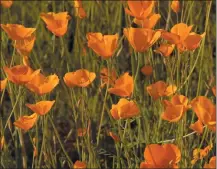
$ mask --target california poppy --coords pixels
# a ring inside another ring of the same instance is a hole
[[[81,0],[75,0],[74,2],[74,6],[76,9],[76,14],[80,19],[81,17],[81,19],[86,17],[87,15],[83,7]]]
[[[16,121],[14,123],[15,126],[22,129],[26,131],[32,128],[36,122],[37,120],[38,115],[35,113],[31,114],[33,115],[27,116],[23,116],[21,117]]]
[[[200,42],[205,35],[205,33],[204,33],[200,35],[193,32],[191,32],[193,26],[189,26],[183,23],[179,23],[179,24],[174,25],[171,30],[171,32],[161,31],[162,33],[162,38],[163,38],[168,41],[172,44],[175,44],[181,53],[182,52],[188,50],[195,50],[198,46],[199,48]]]
[[[152,29],[156,24],[161,17],[161,15],[159,14],[151,14],[150,16],[142,20],[140,20],[136,18],[134,18],[133,22],[137,24],[138,25],[139,25],[143,28],[147,28]]]
[[[101,87],[102,87],[106,84],[108,84],[114,86],[115,82],[115,81],[117,78],[116,71],[114,69],[109,71],[108,70],[108,69],[104,67],[104,68],[101,69],[100,73],[100,77],[103,83],[102,83]]]
[[[160,47],[153,51],[160,54],[161,54],[161,55],[166,57],[170,56],[174,49],[175,45],[173,44],[161,44]]]
[[[164,82],[163,81],[159,81],[155,83],[148,86],[147,87],[146,89],[150,96],[152,96],[154,100],[156,100],[160,97],[165,96],[169,96],[175,93],[177,89],[178,88],[174,85],[168,85]]]
[[[210,152],[213,147],[212,143],[211,145],[209,145],[203,149],[201,149],[197,148],[193,150],[193,161],[192,159],[191,163],[193,166],[200,158],[200,160],[207,156],[209,152]]]
[[[171,9],[176,13],[178,13],[180,9],[180,4],[179,0],[173,0],[171,4]]]
[[[59,79],[57,75],[56,74],[45,77],[43,74],[39,74],[35,76],[31,81],[26,84],[26,87],[31,91],[39,95],[41,95],[51,92],[59,83]]]
[[[74,169],[86,169],[87,166],[85,162],[79,161],[77,160],[74,164]]]
[[[152,75],[153,71],[153,67],[149,65],[146,65],[141,68],[141,72],[145,75],[148,76]]]
[[[86,87],[91,84],[96,77],[96,74],[93,72],[89,72],[88,70],[84,69],[80,69],[74,72],[70,72],[65,74],[64,79],[63,77],[65,84],[69,87]]]
[[[13,3],[13,1],[11,0],[7,1],[3,0],[0,0],[0,4],[4,7],[6,8],[10,8]]]
[[[161,35],[161,31],[155,31],[151,29],[141,28],[135,28],[129,27],[131,28],[124,28],[124,34],[127,38],[129,42],[134,49],[135,51],[139,52],[143,52],[147,50],[150,47],[159,39]]]
[[[108,92],[122,97],[128,97],[132,94],[134,87],[133,77],[128,74],[130,73],[125,73],[115,81],[115,83],[114,87],[110,88],[109,88]]]
[[[5,137],[3,135],[0,140],[0,150],[2,150],[5,144]]]
[[[113,118],[117,120],[121,119],[125,119],[133,117],[138,116],[140,113],[139,109],[137,105],[134,101],[128,101],[127,99],[121,98],[117,104],[115,106],[113,103],[112,108],[110,111],[111,114]]]
[[[14,46],[18,51],[21,55],[28,56],[32,49],[34,45],[35,39],[36,39],[34,34],[32,34],[32,35],[28,37],[21,40],[17,40],[15,44],[14,45]]]
[[[0,92],[4,90],[6,88],[7,82],[7,78],[5,78],[5,79],[0,81]]]
[[[87,131],[87,129],[85,128],[78,128],[77,131],[77,136],[81,137],[86,135]]]
[[[37,104],[27,104],[25,105],[33,111],[33,112],[38,114],[39,115],[44,115],[48,113],[52,107],[55,102],[56,101],[41,101],[39,102],[35,103]]]
[[[155,2],[153,1],[134,1],[128,0],[127,3],[128,3],[129,9],[127,8],[125,8],[125,12],[130,15],[140,20],[142,20],[146,18],[152,13],[154,5]]]
[[[203,166],[205,167],[203,168],[210,169],[216,168],[216,156],[213,156],[210,160],[208,164],[207,163]]]
[[[164,100],[164,103],[163,101],[165,108],[165,109],[161,116],[162,118],[162,119],[166,120],[170,122],[176,122],[180,120],[189,107],[188,104],[188,98],[186,96],[180,95],[176,95],[172,97],[171,102],[170,102],[166,100]]]
[[[144,153],[145,162],[143,162],[140,164],[140,168],[178,168],[177,164],[181,159],[181,153],[179,149],[176,145],[172,144],[167,144],[161,145],[155,144],[151,144],[147,146],[146,147]]]
[[[68,25],[68,21],[72,18],[68,15],[68,12],[64,12],[56,13],[50,12],[48,13],[41,13],[40,16],[42,20],[46,23],[47,27],[48,31],[49,30],[55,35],[59,37],[63,36],[66,33]]]
[[[120,139],[115,133],[111,132],[109,132],[109,136],[113,138],[112,139],[116,142],[119,142],[120,140]]]
[[[87,36],[88,43],[88,47],[89,47],[98,55],[105,59],[112,57],[117,47],[118,39],[118,34],[112,35],[102,35],[102,33],[88,33]]]
[[[7,74],[8,80],[16,84],[25,84],[32,80],[34,77],[40,73],[40,69],[39,69],[35,71],[34,71],[28,66],[22,65],[19,65],[9,68],[5,66],[4,68],[3,68],[6,74]]]
[[[216,87],[215,85],[212,89],[213,94],[216,96]]]
[[[195,112],[198,118],[203,124],[208,126],[212,131],[215,131],[216,129],[216,107],[207,97],[203,96],[199,96],[192,100],[191,104],[192,106],[193,111]]]
[[[203,132],[203,125],[201,121],[199,119],[198,121],[190,125],[190,128],[200,134],[204,133]]]
[[[29,37],[34,33],[36,29],[34,28],[27,28],[22,25],[16,24],[1,24],[2,29],[6,32],[10,39],[11,38],[13,40],[21,40]]]

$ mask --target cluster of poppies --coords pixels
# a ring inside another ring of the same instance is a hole
[[[189,26],[184,23],[179,23],[173,26],[169,32],[161,29],[157,30],[153,29],[161,16],[153,12],[156,1],[127,1],[128,6],[125,10],[126,14],[134,17],[133,22],[138,25],[138,28],[124,28],[124,35],[128,40],[133,49],[137,52],[146,52],[157,41],[161,38],[165,40],[154,52],[158,53],[165,57],[169,57],[176,47],[179,52],[192,51],[199,47],[201,41],[205,33],[200,35],[190,31],[194,26]],[[23,64],[10,67],[5,66],[3,69],[7,76],[7,79],[1,81],[1,92],[6,88],[7,80],[18,85],[23,85],[31,91],[39,95],[43,95],[51,92],[59,83],[59,77],[55,74],[46,77],[39,70],[34,70],[29,66],[28,59],[30,53],[34,45],[36,39],[35,32],[36,28],[27,28],[22,25],[14,24],[1,24],[1,27],[13,42],[14,46],[23,58]],[[192,108],[198,117],[198,121],[191,125],[190,128],[201,134],[203,131],[204,125],[215,132],[216,119],[215,106],[210,99],[204,96],[198,96],[190,102],[186,96],[175,94],[177,90],[176,86],[172,84],[168,84],[162,81],[158,81],[146,87],[149,95],[155,100],[167,96],[172,96],[171,101],[163,100],[162,104],[164,108],[164,112],[160,115],[162,119],[171,122],[176,122],[181,119],[188,109]],[[134,90],[134,78],[127,72],[118,77],[114,69],[109,69],[105,67],[100,71],[100,78],[102,82],[101,87],[107,85],[109,93],[121,97],[117,104],[113,104],[110,112],[112,117],[116,120],[132,118],[140,115],[140,109],[135,100],[131,100]],[[155,144],[151,144],[146,146],[144,153],[145,161],[141,163],[140,168],[178,168],[178,163],[181,159],[181,154],[179,148],[173,144],[167,144],[161,145]],[[96,54],[104,59],[109,59],[113,57],[118,47],[119,34],[111,35],[104,35],[98,32],[96,33],[91,32],[86,34],[88,47],[92,49]],[[56,100],[50,101],[45,100],[32,104],[25,105],[35,113],[29,116],[22,116],[14,122],[15,126],[26,131],[32,128],[36,122],[39,116],[42,116],[49,112]],[[71,18],[67,12],[56,13],[50,12],[48,13],[41,13],[40,17],[45,23],[48,30],[58,37],[62,37],[67,31],[68,23]],[[85,69],[80,69],[73,72],[66,73],[63,79],[67,87],[71,88],[78,87],[88,87],[96,79],[96,74]],[[73,3],[78,17],[83,18],[87,16],[80,0]],[[148,76],[152,74],[152,66],[146,65],[140,71]],[[172,1],[171,6],[172,10],[177,13],[180,10],[179,1]],[[208,151],[195,150],[194,154],[203,154],[199,157],[195,155],[194,162],[203,157]],[[74,164],[74,168],[86,168],[86,163],[78,161]],[[215,161],[215,157],[212,157],[209,164],[205,164],[206,168],[214,166]],[[78,136],[84,136],[88,130],[79,128]],[[110,131],[109,135],[118,143],[119,137]],[[1,1],[1,4],[5,7],[9,7],[13,2]],[[212,89],[215,96],[215,86]]]

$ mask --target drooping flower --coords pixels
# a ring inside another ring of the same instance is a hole
[[[3,135],[0,140],[0,150],[2,150],[5,144],[5,137]]]
[[[0,92],[4,90],[6,88],[7,82],[7,78],[5,78],[5,79],[0,81]]]
[[[180,4],[179,0],[173,0],[171,4],[171,9],[176,13],[178,13],[180,9]]]
[[[75,0],[74,2],[74,6],[76,9],[76,16],[77,16],[82,19],[86,17],[87,15],[83,7],[81,0]]]
[[[177,165],[181,159],[181,153],[179,149],[176,145],[172,144],[167,144],[161,145],[155,144],[151,144],[145,147],[144,156],[145,162],[140,163],[140,168],[178,168],[178,165]]]
[[[35,71],[34,71],[28,66],[22,65],[19,65],[9,68],[5,66],[4,68],[3,68],[6,74],[7,74],[8,80],[16,84],[20,84],[22,85],[28,83],[30,81],[36,76],[40,73],[40,69],[39,69]]]
[[[190,128],[200,134],[204,133],[203,132],[203,125],[201,121],[199,120],[194,123],[190,125]]]
[[[37,120],[38,115],[35,113],[31,114],[33,115],[27,116],[23,116],[21,117],[16,121],[14,123],[15,126],[24,130],[27,131],[33,127]]]
[[[68,22],[71,18],[68,14],[68,12],[64,12],[56,13],[50,12],[48,13],[41,13],[40,16],[42,20],[46,23],[47,27],[48,31],[49,30],[55,35],[59,37],[63,36],[67,31],[68,23]]]
[[[115,106],[113,103],[112,108],[110,111],[111,114],[113,118],[117,120],[121,119],[125,119],[133,117],[138,116],[140,113],[139,109],[137,105],[134,101],[128,101],[127,99],[121,98],[117,104]]]
[[[163,56],[168,57],[169,57],[173,51],[175,46],[174,44],[170,45],[172,44],[161,44],[160,47],[153,51],[160,54]]]
[[[32,35],[28,37],[21,40],[17,40],[15,44],[14,45],[14,46],[18,51],[21,55],[26,56],[28,56],[32,49],[34,45],[35,40],[36,38],[34,34],[32,34]]]
[[[120,137],[119,139],[118,135],[114,134],[116,133],[110,132],[108,133],[111,138],[112,136],[112,138],[115,142],[119,142],[120,141]]]
[[[109,70],[105,67],[101,69],[100,73],[100,77],[102,81],[102,83],[101,87],[104,87],[105,84],[108,84],[114,86],[115,82],[115,81],[117,78],[116,71],[114,69],[109,71],[107,71]]]
[[[161,35],[161,31],[155,31],[151,29],[141,28],[135,28],[129,27],[131,28],[124,28],[124,34],[127,38],[129,42],[134,49],[135,51],[139,52],[143,52],[147,50],[150,47],[159,39]]]
[[[66,73],[63,79],[64,79],[65,84],[69,87],[86,87],[91,84],[96,77],[96,74],[93,72],[89,72],[88,70],[84,69],[80,69],[74,72],[70,72]]]
[[[152,13],[154,5],[155,2],[153,1],[141,1],[143,0],[137,1],[133,1],[129,0],[127,1],[129,8],[130,9],[126,8],[125,7],[125,12],[130,15],[140,20],[142,20],[146,18]]]
[[[128,97],[132,94],[134,87],[133,77],[128,74],[130,73],[124,73],[121,77],[116,80],[115,83],[114,87],[108,89],[109,93],[115,94],[115,95],[123,97]]]
[[[150,96],[152,96],[154,100],[156,100],[160,97],[165,96],[169,96],[175,93],[177,89],[178,88],[174,85],[168,85],[164,82],[163,81],[159,81],[155,83],[148,86],[147,87],[146,89]]]
[[[207,156],[212,149],[213,147],[212,143],[211,145],[209,145],[203,149],[201,149],[197,148],[193,150],[193,161],[192,159],[191,163],[193,166],[197,161],[202,159]]]
[[[217,130],[216,129],[216,107],[207,97],[203,96],[199,96],[192,100],[191,105],[193,110],[196,114],[198,118],[198,120],[202,122],[203,124],[209,126],[207,127],[213,131]]]
[[[163,103],[165,107],[165,109],[161,116],[161,118],[170,122],[176,122],[180,120],[189,107],[188,102],[188,98],[186,96],[180,95],[176,95],[172,97],[171,102],[170,102],[166,100],[163,101]]]
[[[10,8],[13,3],[13,1],[11,0],[7,1],[3,0],[0,0],[0,4],[5,8]]]
[[[7,33],[8,37],[12,39],[13,40],[20,40],[28,38],[34,33],[36,29],[34,28],[27,28],[22,25],[16,24],[1,24],[2,29]]]
[[[59,79],[57,75],[56,74],[45,77],[44,75],[40,73],[41,74],[36,75],[31,81],[26,84],[26,87],[31,91],[39,95],[47,94],[48,93],[52,91],[59,83]]]
[[[216,86],[214,86],[213,88],[212,86],[212,91],[215,96],[216,96]]]
[[[150,16],[142,20],[140,20],[136,18],[134,18],[133,22],[137,24],[138,25],[139,25],[143,28],[145,28],[152,29],[156,24],[161,17],[161,15],[159,14],[151,14]]]
[[[105,59],[112,57],[117,47],[118,39],[118,34],[112,35],[102,35],[102,33],[88,33],[87,36],[88,43],[88,47],[92,49],[95,53]]]
[[[203,168],[206,169],[211,169],[216,168],[216,156],[213,156],[210,160],[208,164],[206,163]]]
[[[78,160],[74,163],[74,167],[73,165],[74,169],[86,169],[87,166],[85,162],[79,161]]]
[[[148,76],[152,75],[153,71],[153,67],[149,65],[146,65],[141,68],[141,72],[145,75]]]
[[[199,47],[200,43],[200,42],[205,35],[205,33],[204,33],[200,35],[193,32],[191,32],[193,26],[189,26],[183,23],[180,23],[173,26],[170,32],[162,31],[162,38],[168,41],[172,44],[175,44],[181,53],[182,52],[188,50],[192,51]]]
[[[42,116],[43,115],[47,114],[50,110],[55,102],[56,101],[39,101],[41,102],[37,102],[36,104],[26,104],[27,107],[31,109],[34,113],[38,113],[37,114]]]

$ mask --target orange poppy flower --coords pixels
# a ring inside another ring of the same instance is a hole
[[[69,87],[86,87],[91,84],[96,77],[96,74],[93,72],[89,72],[88,70],[84,69],[80,69],[74,72],[70,72],[65,74],[64,79],[63,77],[65,84]]]
[[[124,34],[127,38],[129,42],[134,49],[135,51],[139,52],[143,52],[147,50],[150,47],[160,38],[161,34],[161,32],[159,31],[155,31],[151,29],[141,28],[134,28],[130,27],[132,28],[124,28]]]
[[[100,72],[100,77],[103,83],[102,83],[101,87],[104,87],[105,84],[108,84],[114,86],[115,82],[115,81],[117,78],[116,71],[114,69],[109,71],[108,70],[107,68],[102,68]]]
[[[26,84],[26,87],[31,91],[39,95],[41,95],[51,92],[59,83],[59,79],[57,75],[56,74],[45,77],[44,75],[40,74],[39,74],[35,76],[31,81]]]
[[[216,107],[209,99],[204,96],[200,96],[192,100],[191,104],[194,112],[195,112],[198,118],[203,124],[208,126],[212,131],[215,131],[216,129]]]
[[[212,89],[213,94],[216,96],[216,87],[215,85]]]
[[[119,142],[120,140],[120,139],[117,135],[112,132],[109,132],[109,136],[111,136],[115,142]]]
[[[86,135],[87,131],[87,129],[85,128],[78,128],[77,131],[77,136],[82,137]]]
[[[174,49],[175,45],[174,44],[170,45],[172,44],[161,44],[159,48],[153,51],[160,54],[161,54],[161,55],[166,57],[170,56]]]
[[[203,168],[209,169],[216,168],[216,156],[213,156],[210,160],[208,164],[206,163]]]
[[[141,72],[145,75],[148,76],[152,75],[153,71],[153,67],[148,65],[146,65],[141,68]]]
[[[77,160],[74,164],[74,169],[86,169],[87,166],[85,162],[79,161]]]
[[[163,81],[159,81],[155,83],[148,86],[147,87],[146,89],[150,96],[152,96],[154,100],[156,100],[160,97],[165,96],[169,96],[175,93],[177,89],[178,88],[174,85],[168,85],[164,82]]]
[[[15,44],[14,45],[14,46],[18,51],[21,55],[28,56],[32,49],[34,45],[35,40],[36,38],[34,34],[32,34],[32,35],[28,37],[21,40],[17,40]]]
[[[5,78],[5,79],[0,81],[0,92],[4,90],[6,88],[7,82],[7,78]]]
[[[6,74],[7,74],[8,80],[16,84],[25,84],[32,80],[36,75],[40,73],[40,69],[39,69],[35,71],[34,71],[28,66],[22,65],[19,65],[15,66],[11,68],[6,67],[6,66],[3,68]]]
[[[36,29],[34,28],[26,28],[22,25],[16,24],[5,24],[7,25],[1,24],[2,29],[7,33],[8,37],[12,39],[13,40],[21,40],[29,37],[34,33]]]
[[[2,150],[4,146],[5,142],[5,137],[3,135],[0,140],[0,150]]]
[[[111,88],[108,90],[110,94],[111,93],[122,97],[127,97],[131,95],[133,91],[134,87],[133,77],[128,74],[130,73],[124,73],[122,76],[115,81],[115,84],[113,88]]]
[[[26,104],[27,107],[31,109],[34,113],[38,113],[37,114],[42,116],[43,115],[47,114],[50,110],[55,102],[56,101],[39,101],[41,102],[37,102],[36,104]]]
[[[68,12],[64,12],[56,13],[50,12],[48,13],[41,13],[40,16],[42,20],[46,23],[47,27],[48,31],[49,30],[55,35],[59,37],[63,36],[66,32],[67,30],[68,22],[71,18],[68,14]]]
[[[121,119],[125,119],[137,116],[140,114],[139,108],[138,107],[134,101],[128,101],[127,99],[121,98],[117,104],[115,106],[113,103],[112,108],[110,111],[111,114],[113,118],[117,120]]]
[[[188,104],[188,98],[186,96],[180,95],[176,95],[172,97],[171,102],[170,102],[166,100],[163,101],[165,107],[165,111],[161,114],[162,119],[172,122],[176,122],[180,120],[189,107]]]
[[[161,15],[159,14],[151,14],[150,16],[142,20],[140,20],[136,18],[134,18],[133,22],[137,24],[138,25],[142,26],[142,28],[147,28],[152,29],[156,24],[161,17]]]
[[[145,149],[144,154],[145,162],[143,162],[140,164],[140,168],[178,168],[177,164],[181,159],[181,153],[179,149],[176,145],[172,144],[166,144],[162,145],[154,144],[149,144]]]
[[[199,119],[198,121],[190,125],[190,128],[200,134],[204,133],[203,132],[203,125],[201,121]]]
[[[36,122],[37,120],[38,115],[35,113],[31,114],[33,115],[27,116],[23,116],[21,117],[16,121],[14,123],[15,126],[22,129],[26,131],[32,128]]]
[[[13,3],[13,1],[11,0],[10,1],[0,0],[0,4],[4,7],[6,8],[10,8]]]
[[[200,35],[193,32],[191,32],[193,26],[189,26],[183,23],[179,23],[172,27],[171,32],[162,31],[162,38],[163,38],[168,41],[172,44],[175,44],[181,53],[182,52],[188,50],[194,50],[199,47],[200,43],[200,42],[205,35],[205,33],[204,33]]]
[[[125,12],[130,15],[138,19],[142,20],[148,17],[152,12],[154,5],[155,2],[153,1],[133,1],[129,0],[127,1],[129,8],[130,9],[126,8],[125,7]]]
[[[87,36],[88,43],[88,47],[89,47],[98,55],[105,59],[112,57],[117,47],[118,39],[118,34],[112,35],[103,35],[100,33],[88,33]]]
[[[212,149],[213,147],[212,143],[211,145],[209,145],[203,149],[201,149],[197,148],[193,150],[193,161],[192,159],[191,163],[193,166],[197,161],[202,159],[207,156]]]
[[[82,5],[82,4],[81,0],[75,0],[74,2],[74,6],[76,9],[76,15],[80,18],[82,19],[86,17],[87,15]]]
[[[173,0],[171,4],[171,9],[176,13],[178,13],[180,9],[180,2],[177,0]]]

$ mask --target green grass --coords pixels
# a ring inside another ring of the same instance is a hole
[[[214,52],[216,36],[215,9],[216,2],[202,1],[181,1],[182,7],[177,16],[174,12],[168,10],[168,1],[161,1],[155,9],[162,17],[154,29],[164,29],[169,12],[171,16],[168,20],[168,30],[177,23],[183,22],[189,25],[194,25],[193,31],[200,34],[206,31],[206,36],[198,49],[193,52],[185,52],[178,55],[177,48],[171,57],[166,59],[152,51],[160,45],[161,39],[145,53],[135,53],[123,34],[123,28],[131,26],[132,18],[125,14],[124,9],[128,4],[123,1],[105,1],[101,2],[91,1],[82,1],[85,10],[88,18],[82,19],[76,17],[72,1],[14,1],[13,5],[8,9],[1,7],[1,24],[13,23],[22,24],[26,27],[36,27],[36,41],[30,56],[30,64],[33,69],[40,69],[43,74],[48,75],[56,73],[60,79],[60,83],[51,93],[44,96],[38,96],[25,88],[9,82],[5,91],[1,92],[0,113],[0,138],[5,136],[5,143],[3,148],[0,152],[0,167],[5,168],[22,168],[26,166],[30,167],[53,168],[71,168],[76,160],[86,161],[88,168],[137,168],[144,159],[143,153],[146,145],[167,142],[176,144],[181,150],[182,158],[179,164],[179,168],[203,168],[204,163],[209,161],[210,157],[215,155],[216,134],[208,130],[201,135],[193,134],[183,138],[192,131],[189,127],[197,118],[192,110],[188,111],[181,121],[174,123],[169,123],[161,119],[160,115],[163,111],[162,100],[154,101],[148,94],[146,90],[147,86],[159,80],[176,84],[179,89],[177,93],[187,96],[190,101],[197,96],[206,96],[215,103],[215,98],[210,89],[215,85],[214,81],[210,83],[210,79],[215,78],[215,72],[216,68]],[[112,118],[110,111],[112,104],[116,104],[120,97],[107,93],[106,88],[100,89],[100,69],[106,66],[115,68],[118,76],[125,72],[129,72],[133,77],[137,76],[133,97],[140,109],[141,115],[135,118],[117,121]],[[86,34],[90,32],[100,32],[104,34],[119,34],[119,39],[125,39],[120,42],[117,50],[118,56],[108,61],[101,59],[87,45]],[[56,100],[55,105],[47,115],[39,118],[36,125],[26,133],[13,126],[14,121],[23,115],[30,115],[31,111],[24,104],[45,100]],[[67,33],[62,38],[54,37],[40,18],[40,12],[58,12],[67,11],[72,18],[69,22]],[[70,89],[64,84],[63,77],[65,73],[73,71],[83,68],[96,73],[97,77],[88,88],[76,88]],[[12,66],[22,63],[21,57],[13,48],[12,42],[1,28],[1,80],[7,77],[2,69],[5,65],[9,66],[13,59]],[[199,147],[203,148],[211,143],[215,146],[203,160],[199,160],[193,167],[190,162],[193,158],[193,150]],[[77,129],[87,127],[90,120],[91,124],[91,135],[83,137],[76,137]],[[152,77],[146,77],[139,71],[142,66],[149,64],[155,69]],[[108,129],[119,135],[121,142],[115,143],[107,134]],[[32,138],[36,138],[36,147],[39,155],[33,159],[33,145]],[[86,57],[81,53],[84,46],[87,51]]]

